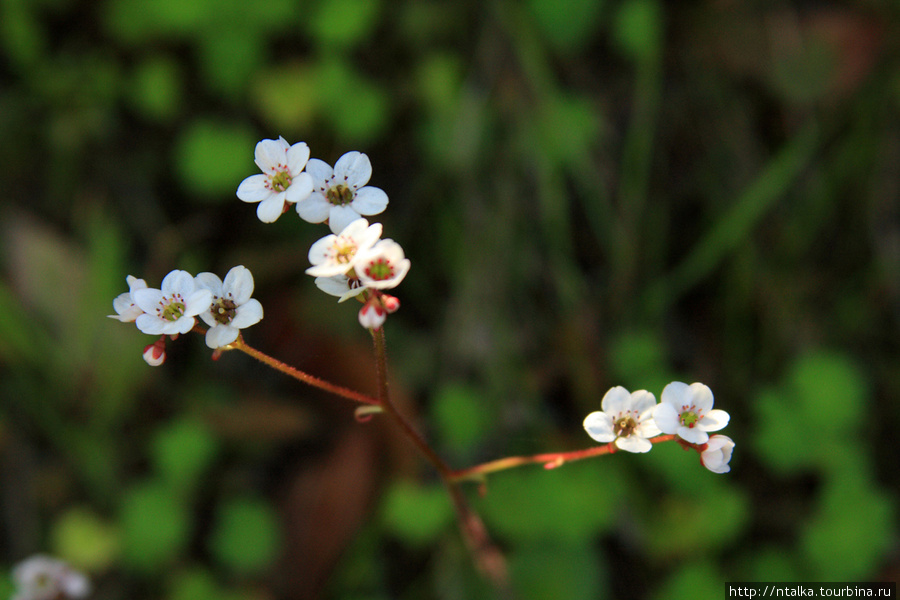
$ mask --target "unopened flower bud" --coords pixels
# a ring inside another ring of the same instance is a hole
[[[143,358],[148,365],[156,367],[162,365],[165,361],[166,356],[165,349],[165,336],[161,336],[159,340],[145,347],[143,354]]]
[[[371,300],[362,306],[359,312],[358,317],[360,323],[364,328],[376,330],[380,328],[384,323],[387,315],[384,309],[379,302]]]
[[[386,294],[381,294],[381,303],[387,313],[391,314],[395,312],[400,308],[400,304],[399,299],[393,296]]]
[[[701,452],[701,462],[706,468],[715,473],[726,473],[730,471],[729,464],[735,444],[732,439],[727,436],[721,435],[712,435]]]

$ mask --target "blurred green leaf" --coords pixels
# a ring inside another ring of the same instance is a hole
[[[259,70],[264,61],[266,45],[264,36],[248,30],[231,25],[229,28],[217,28],[203,36],[199,47],[203,72],[210,89],[230,98],[242,99],[255,72]]]
[[[128,96],[132,106],[145,117],[164,123],[171,121],[181,111],[183,102],[182,74],[178,63],[170,57],[162,55],[152,55],[136,67],[129,86]]]
[[[186,416],[166,424],[156,435],[152,441],[152,459],[159,475],[176,490],[191,492],[202,481],[201,476],[218,454],[218,444],[216,438],[204,423],[192,417]]]
[[[657,0],[625,0],[620,6],[617,13],[614,31],[614,39],[619,49],[625,54],[634,60],[640,62],[647,62],[657,59],[661,54],[663,43],[663,10]]]
[[[123,496],[120,511],[120,521],[123,538],[124,561],[129,566],[137,570],[149,573],[173,562],[187,544],[191,533],[191,525],[189,509],[183,499],[160,481],[152,480],[132,486]]]
[[[718,598],[727,596],[726,578],[709,562],[702,559],[694,562],[680,563],[678,569],[674,570],[670,577],[655,592],[652,597],[658,600],[696,600],[702,598]]]
[[[284,132],[301,131],[312,126],[314,118],[321,109],[320,89],[317,69],[305,64],[288,64],[269,67],[261,72],[255,79],[250,91],[263,119],[275,130]]]
[[[253,150],[258,140],[249,128],[239,125],[206,119],[198,119],[186,127],[177,143],[174,159],[179,176],[189,191],[216,202],[233,201],[235,191],[241,180],[259,171],[253,163]]]
[[[613,522],[623,488],[619,466],[602,459],[570,464],[548,471],[536,465],[491,475],[488,481],[487,494],[481,502],[483,513],[491,529],[511,539],[525,541],[545,541],[554,540],[566,543],[582,543],[594,537]]]
[[[815,465],[817,461],[819,445],[823,442],[814,429],[806,426],[796,426],[797,421],[806,418],[797,414],[796,400],[778,389],[765,389],[759,393],[752,404],[757,422],[758,434],[749,440],[755,452],[769,463],[777,472],[786,473]]]
[[[453,520],[454,512],[446,491],[442,486],[434,485],[430,486],[420,485],[408,480],[398,480],[392,484],[385,495],[381,509],[381,518],[388,530],[412,546],[422,546],[434,541],[447,527]]]
[[[308,23],[312,34],[320,43],[341,47],[348,47],[363,41],[375,27],[381,8],[381,0],[325,0],[319,2]]]
[[[861,426],[866,422],[867,383],[859,369],[844,355],[826,351],[818,351],[803,356],[796,364],[790,377],[788,393],[795,396],[798,409],[802,411],[804,427],[816,432],[816,436],[841,437],[858,432]]]
[[[77,569],[92,572],[99,572],[108,569],[118,558],[120,547],[120,536],[116,527],[99,516],[88,508],[79,507],[67,510],[54,522],[51,534],[51,545],[54,554]]]
[[[659,400],[664,386],[673,380],[666,358],[665,346],[659,334],[648,330],[624,332],[611,341],[609,356],[611,363],[611,378],[610,385],[622,385],[631,391],[642,389],[649,391]]]
[[[590,154],[591,146],[596,144],[600,130],[600,122],[594,108],[586,98],[570,94],[557,96],[541,104],[538,126],[542,146],[547,155],[561,165],[569,166],[580,163],[583,157]]]
[[[11,65],[19,69],[25,69],[32,65],[46,53],[47,41],[47,35],[43,27],[37,18],[33,9],[33,3],[26,0],[8,0],[0,4],[0,43],[4,52]]]
[[[593,600],[608,596],[604,591],[607,574],[603,568],[603,562],[591,545],[549,543],[536,545],[519,545],[509,556],[510,571],[519,597],[525,600]]]
[[[222,590],[209,571],[198,567],[191,570],[179,572],[174,578],[168,596],[168,600],[221,600]]]
[[[742,572],[731,579],[749,581],[768,581],[777,582],[804,581],[803,576],[797,565],[798,560],[797,553],[781,546],[772,546],[746,554],[743,559],[735,561],[742,566]]]
[[[573,52],[583,48],[597,29],[599,24],[601,14],[605,3],[599,0],[529,0],[527,4],[534,17],[534,22],[553,47],[562,51]]]
[[[214,530],[209,540],[211,551],[218,561],[233,572],[241,574],[253,574],[261,572],[269,566],[278,553],[281,541],[278,518],[270,504],[258,499],[248,498],[239,498],[224,502],[217,510]]]
[[[490,430],[495,421],[491,407],[487,405],[484,397],[476,389],[459,385],[447,385],[439,390],[433,401],[432,413],[441,432],[443,441],[454,453],[466,455],[468,450],[474,449]]]

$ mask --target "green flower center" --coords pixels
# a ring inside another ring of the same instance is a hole
[[[168,321],[174,322],[180,319],[184,315],[186,307],[184,303],[176,300],[171,302],[164,307],[161,312],[161,318]]]
[[[349,204],[353,199],[353,191],[345,184],[338,184],[329,188],[326,193],[326,197],[331,204],[338,206],[343,206]]]
[[[681,413],[680,418],[682,425],[683,425],[689,428],[693,428],[697,424],[701,417],[695,412],[691,411],[685,411]]]
[[[211,307],[212,316],[217,323],[227,325],[232,321],[236,313],[236,305],[234,301],[226,298],[220,298],[214,301]]]
[[[624,416],[614,422],[614,431],[618,437],[626,437],[631,436],[637,426],[636,421],[630,416]]]
[[[367,276],[374,280],[387,280],[394,276],[394,269],[390,262],[383,258],[379,258],[368,265],[365,270]]]
[[[283,192],[291,185],[292,181],[290,174],[287,170],[280,171],[271,178],[271,187],[277,192]]]

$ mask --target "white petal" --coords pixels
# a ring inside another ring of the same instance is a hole
[[[207,331],[205,338],[207,346],[213,349],[228,345],[236,340],[239,332],[237,328],[228,325],[218,324]]]
[[[613,422],[610,416],[603,412],[597,411],[591,413],[584,419],[583,426],[590,437],[599,442],[604,443],[611,442],[616,439],[616,435],[613,429]]]
[[[297,212],[302,219],[311,223],[321,223],[328,219],[332,205],[323,195],[317,192],[313,192],[310,196],[295,205]]]
[[[201,272],[195,278],[195,284],[197,288],[209,290],[214,296],[221,297],[223,294],[223,286],[222,281],[216,274],[209,272]]]
[[[283,213],[284,207],[284,202],[285,192],[271,195],[270,197],[259,203],[257,210],[257,215],[260,221],[267,223],[275,222]]]
[[[289,145],[282,137],[277,140],[269,139],[265,139],[258,142],[255,148],[255,162],[262,172],[267,174],[271,174],[271,169],[280,165],[286,165],[287,161],[286,155]]]
[[[238,307],[235,312],[235,316],[232,320],[230,325],[235,328],[242,329],[258,323],[263,317],[263,310],[260,302],[255,299],[250,299],[245,303]]]
[[[646,390],[639,390],[631,393],[631,409],[635,411],[640,415],[654,408],[657,403],[654,395]]]
[[[714,401],[712,392],[709,387],[701,383],[692,383],[690,386],[690,390],[693,403],[699,411],[706,412],[713,408]]]
[[[287,152],[287,167],[292,177],[296,177],[305,167],[310,156],[310,151],[308,145],[303,142],[299,142],[290,146]]]
[[[186,271],[180,270],[174,270],[165,276],[162,282],[161,290],[164,295],[169,296],[177,293],[184,297],[189,295],[195,290],[194,277]]]
[[[198,289],[185,298],[185,306],[184,317],[192,317],[210,309],[213,294],[207,289]]]
[[[669,402],[660,402],[654,409],[652,414],[653,420],[662,433],[671,434],[676,433],[681,425],[679,419],[679,414],[674,406]]]
[[[332,232],[337,234],[344,230],[352,222],[360,218],[360,215],[353,209],[351,205],[345,206],[332,206],[329,213],[329,226]]]
[[[226,275],[222,289],[224,295],[230,294],[232,299],[237,305],[241,305],[248,301],[251,297],[254,289],[254,282],[252,274],[246,267],[241,265],[231,268]]]
[[[334,173],[335,180],[339,183],[345,183],[349,186],[357,189],[365,185],[370,179],[372,172],[372,167],[369,159],[365,154],[355,151],[344,154],[335,164]]]
[[[366,186],[357,191],[351,205],[355,211],[362,215],[372,215],[379,214],[384,211],[388,204],[388,197],[386,193],[378,187]]]
[[[708,434],[696,427],[692,428],[689,428],[685,426],[680,426],[677,431],[677,435],[686,441],[695,444],[701,444],[706,443],[709,438]]]
[[[640,422],[634,432],[639,436],[645,438],[650,438],[662,434],[658,426],[652,417],[646,418],[642,416]],[[644,415],[648,415],[653,414],[649,411],[644,413]]]
[[[272,195],[272,191],[266,186],[270,178],[266,175],[262,174],[257,174],[244,179],[239,186],[236,193],[238,198],[245,202],[252,203],[259,202]]]
[[[730,416],[726,411],[718,409],[714,409],[705,414],[702,419],[698,422],[697,427],[706,432],[722,430],[727,425],[730,420]]]
[[[163,334],[167,324],[167,322],[155,316],[144,313],[136,318],[135,324],[139,330],[146,334],[155,335],[159,335]]]
[[[330,182],[333,175],[333,168],[327,163],[318,159],[310,159],[306,166],[306,172],[312,176],[314,188],[318,191],[324,192],[326,187]]]
[[[190,331],[196,323],[194,316],[183,316],[166,328],[163,333],[170,335],[174,335],[175,333],[184,334]]]
[[[616,386],[607,391],[601,402],[601,407],[603,411],[611,415],[615,415],[630,410],[631,404],[631,396],[627,389],[621,386]]]
[[[312,177],[307,173],[301,173],[292,179],[292,183],[285,191],[287,202],[296,203],[304,200],[309,197],[313,190],[313,184]]]
[[[616,446],[622,450],[634,453],[646,453],[652,448],[652,444],[647,440],[637,436],[632,435],[627,437],[619,437],[616,441]]]
[[[149,312],[153,312],[154,314],[160,303],[164,298],[163,294],[160,290],[153,288],[146,288],[132,292],[132,298],[137,306],[146,313]]]

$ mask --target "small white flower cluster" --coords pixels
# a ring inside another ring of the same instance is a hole
[[[208,347],[215,349],[227,346],[237,340],[240,330],[255,324],[263,318],[262,304],[251,297],[254,287],[253,275],[245,266],[237,266],[230,270],[223,281],[216,274],[204,272],[195,277],[183,270],[175,270],[166,275],[159,289],[147,287],[146,281],[129,275],[126,279],[130,289],[113,300],[113,307],[117,314],[109,316],[122,322],[133,322],[144,333],[163,336],[157,341],[144,349],[144,358],[151,366],[158,366],[165,361],[165,336],[175,336],[191,331],[198,317],[209,326],[205,336]]]
[[[86,576],[70,567],[63,561],[44,555],[39,554],[31,557],[17,564],[13,570],[13,580],[17,589],[15,595],[9,600],[63,600],[85,598],[91,591],[91,585]]]
[[[357,151],[349,152],[340,157],[333,167],[318,159],[310,159],[308,145],[302,142],[291,145],[281,137],[257,142],[254,161],[263,173],[247,177],[237,188],[237,197],[244,202],[259,203],[257,214],[262,222],[273,222],[293,205],[301,218],[312,223],[328,223],[332,233],[314,243],[309,252],[310,267],[306,272],[316,278],[315,283],[323,291],[338,298],[340,302],[356,296],[363,304],[358,315],[360,324],[367,329],[378,330],[385,323],[386,315],[399,309],[399,300],[383,291],[398,286],[411,266],[401,246],[391,239],[381,239],[382,227],[379,223],[371,224],[361,216],[379,215],[388,205],[388,196],[379,188],[367,185],[372,173],[371,163],[366,155]]]
[[[641,453],[647,452],[653,447],[649,439],[662,434],[675,434],[683,440],[683,444],[699,451],[702,464],[714,473],[725,473],[730,471],[729,461],[735,444],[729,437],[722,435],[709,436],[709,432],[719,431],[728,424],[730,417],[727,412],[713,408],[714,399],[710,388],[701,383],[686,384],[681,382],[672,382],[664,388],[661,399],[658,405],[653,394],[644,390],[629,393],[626,389],[620,386],[610,389],[601,401],[602,411],[591,412],[585,419],[583,425],[588,434],[595,440],[602,443],[614,443],[617,448],[630,452]]]

